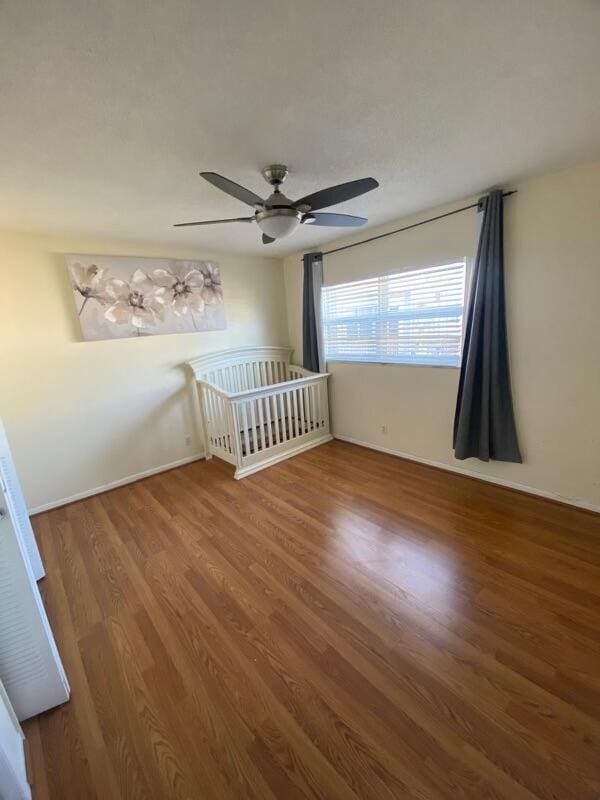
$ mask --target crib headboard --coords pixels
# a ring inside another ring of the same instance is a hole
[[[254,346],[234,348],[200,356],[187,362],[194,374],[196,380],[208,382],[228,392],[236,392],[285,381],[289,379],[289,371],[291,348],[276,346]]]

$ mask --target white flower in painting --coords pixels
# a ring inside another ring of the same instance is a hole
[[[223,297],[222,284],[220,274],[220,269],[218,265],[207,262],[202,264],[201,269],[204,279],[204,287],[202,291],[202,297],[207,305],[223,304]]]
[[[152,274],[152,278],[157,285],[165,289],[166,302],[171,305],[173,312],[179,316],[195,311],[200,313],[204,311],[205,301],[202,293],[205,285],[204,275],[196,267],[192,267],[186,262],[173,262],[168,269],[155,269]]]
[[[138,268],[133,274],[129,283],[119,279],[111,279],[106,282],[106,293],[111,304],[104,314],[105,318],[111,322],[121,325],[130,324],[138,328],[146,328],[155,325],[163,319],[165,308],[166,290],[152,282],[146,273]]]
[[[103,305],[107,302],[105,291],[107,282],[104,276],[106,271],[94,264],[85,267],[80,262],[75,262],[71,267],[71,274],[74,287],[84,299],[79,312],[80,316],[88,300],[94,298]]]

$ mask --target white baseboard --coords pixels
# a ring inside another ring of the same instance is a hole
[[[288,452],[267,462],[260,463],[246,468],[235,476],[239,478],[244,477],[279,461],[319,445],[334,438],[353,444],[444,470],[452,472],[543,498],[553,500],[600,514],[600,507],[582,499],[569,497],[480,473],[457,466],[420,457],[413,454],[389,448],[343,435],[328,435],[299,448],[292,453]],[[204,458],[206,453],[202,452],[167,464],[140,472],[94,488],[29,509],[29,514],[33,515],[59,507],[142,479]]]
[[[600,507],[582,499],[565,496],[481,473],[445,463],[417,456],[413,454],[396,450],[350,437],[336,434],[334,438],[356,445],[382,452],[408,460],[466,476],[532,495],[574,506],[589,511],[600,513]]]
[[[30,516],[59,507],[98,494],[102,493],[139,480],[201,459],[206,456],[203,452],[157,467],[148,469],[138,473],[130,475],[112,482],[89,489],[67,497],[46,503],[28,510]]]

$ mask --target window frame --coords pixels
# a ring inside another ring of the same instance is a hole
[[[340,283],[330,284],[322,287],[320,317],[322,332],[323,348],[326,363],[354,364],[374,366],[449,369],[460,370],[466,327],[466,314],[471,287],[472,271],[472,260],[464,255],[453,259],[446,259],[433,263],[417,266],[407,266],[397,270],[391,270],[381,273]],[[402,274],[402,273],[443,267],[460,262],[464,262],[463,305],[460,339],[460,348],[457,364],[440,364],[419,362],[374,360],[364,357],[359,358],[327,357],[326,353],[324,304],[323,291],[328,289],[369,280],[379,279]]]

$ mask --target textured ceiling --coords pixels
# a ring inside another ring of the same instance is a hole
[[[303,229],[292,238],[264,248],[254,224],[173,230],[173,222],[245,215],[249,209],[201,180],[199,170],[218,171],[265,196],[269,189],[258,172],[267,163],[282,162],[291,166],[285,192],[294,198],[331,184],[370,175],[380,180],[381,189],[334,209],[369,216],[370,226],[529,175],[600,155],[600,2],[596,0],[360,0],[212,0],[38,0],[0,1],[0,228],[102,234],[202,247],[279,255],[340,238],[342,229]]]

